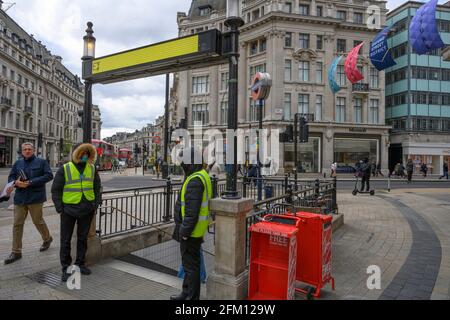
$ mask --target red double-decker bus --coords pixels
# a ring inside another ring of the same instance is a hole
[[[133,155],[132,150],[124,148],[120,149],[119,150],[118,160],[121,161],[125,162],[127,167],[130,168],[134,167],[133,166]]]
[[[113,159],[117,157],[114,145],[108,143],[104,141],[100,140],[92,139],[92,143],[95,147],[97,151],[97,164],[100,171],[105,170],[112,170],[113,163]]]

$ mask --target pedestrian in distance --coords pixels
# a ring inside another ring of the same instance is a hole
[[[446,178],[448,181],[449,177],[449,171],[448,164],[445,162],[444,161],[443,168],[443,174],[439,179],[439,180],[443,178]]]
[[[375,161],[373,161],[371,165],[371,172],[373,177],[375,177],[377,172],[377,166]]]
[[[427,176],[428,167],[427,167],[426,163],[422,163],[421,167],[421,171],[422,173],[424,178],[428,177]]]
[[[13,165],[8,178],[8,182],[14,182],[15,187],[14,206],[13,240],[12,251],[8,258],[3,263],[10,264],[22,258],[22,243],[24,224],[29,212],[36,228],[39,232],[43,240],[43,244],[40,248],[41,252],[48,250],[53,240],[43,217],[43,204],[47,201],[45,185],[53,179],[53,173],[47,161],[36,157],[34,153],[35,151],[34,145],[30,143],[24,143],[22,146],[22,158]]]
[[[365,158],[360,166],[360,170],[362,174],[362,179],[360,192],[364,192],[365,186],[368,193],[370,190],[370,185],[371,169],[371,165],[368,158]]]
[[[70,275],[66,270],[72,265],[71,250],[71,241],[75,225],[77,223],[77,249],[75,265],[79,267],[81,274],[86,275],[91,274],[91,270],[86,265],[87,239],[92,220],[98,207],[101,203],[101,181],[98,172],[95,167],[96,151],[95,147],[90,144],[79,144],[75,146],[72,156],[72,161],[66,164],[57,171],[51,191],[56,210],[60,215],[60,235],[61,239],[60,256],[60,260],[62,267],[62,281],[66,282]]]
[[[376,176],[377,178],[379,174],[380,175],[383,177],[384,177],[384,175],[381,170],[381,165],[379,162],[376,167]]]
[[[408,159],[406,166],[407,175],[408,183],[411,183],[412,181],[412,177],[414,169],[414,164],[412,160],[413,159]]]
[[[172,300],[200,300],[201,264],[201,245],[209,224],[209,200],[212,196],[212,186],[210,177],[204,168],[203,160],[201,163],[195,163],[195,159],[202,159],[202,153],[192,147],[180,150],[176,160],[177,164],[181,165],[185,175],[185,178],[175,206],[175,212],[174,216],[175,224],[173,239],[179,242],[182,260],[182,265],[185,273],[182,288],[182,292],[178,295],[169,297]]]

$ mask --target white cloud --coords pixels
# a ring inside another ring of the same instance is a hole
[[[81,75],[81,60],[86,23],[91,20],[94,25],[94,35],[97,39],[96,56],[101,56],[177,37],[178,31],[176,20],[177,12],[188,12],[192,0],[134,0],[130,1],[106,0],[46,0],[42,1],[30,0],[17,0],[16,5],[7,12],[26,32],[34,35],[37,40],[41,40],[53,54],[63,57],[63,64],[75,74]],[[98,104],[102,113],[103,128],[102,133],[103,138],[110,136],[118,131],[132,132],[141,128],[159,116],[163,114],[165,101],[165,76],[156,77],[110,85],[95,85],[93,93],[93,103]]]

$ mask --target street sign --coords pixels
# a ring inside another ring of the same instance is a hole
[[[207,31],[146,46],[90,60],[83,61],[83,79],[89,80],[93,83],[111,83],[175,72],[223,63],[227,61],[225,56],[222,56],[222,35],[220,31],[216,29],[212,29]]]
[[[159,136],[155,136],[152,141],[153,141],[154,144],[159,145],[161,144],[161,138]]]

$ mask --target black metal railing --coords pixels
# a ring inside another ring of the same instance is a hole
[[[136,188],[121,190],[107,191],[102,193],[102,204],[97,213],[97,232],[102,238],[129,232],[129,231],[165,223],[171,223],[173,216],[173,209],[175,205],[177,194],[181,187],[181,183],[173,183],[170,179],[162,186]]]
[[[97,213],[97,232],[101,238],[109,237],[161,224],[172,223],[175,206],[182,184],[168,179],[159,186],[135,188],[107,191],[102,193],[102,204]],[[297,181],[297,191],[295,192],[295,181],[285,175],[286,177],[257,179],[242,178],[238,180],[238,191],[240,196],[255,199],[255,213],[263,210],[262,206],[277,204],[290,204],[300,207],[316,207],[322,213],[335,213],[337,208],[336,203],[336,181]],[[226,189],[226,181],[212,176],[213,198],[220,197]],[[263,188],[262,196],[259,200],[257,186],[258,182],[262,182]]]
[[[369,84],[367,83],[356,83],[352,85],[352,91],[355,92],[369,92]]]

